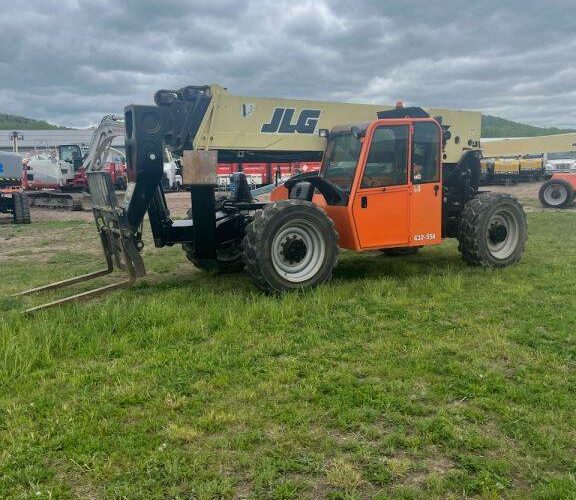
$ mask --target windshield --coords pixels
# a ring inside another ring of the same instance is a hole
[[[322,166],[323,177],[341,188],[345,191],[350,191],[353,180],[361,148],[361,141],[350,134],[342,134],[331,138],[327,147]]]
[[[565,152],[563,153],[549,153],[548,156],[548,160],[564,160],[568,159],[572,160],[576,159],[576,152]]]
[[[82,158],[79,146],[75,145],[63,145],[59,147],[59,154],[60,160],[62,160],[73,165],[75,169],[76,169],[82,165]]]

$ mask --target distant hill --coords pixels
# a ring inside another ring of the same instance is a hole
[[[488,138],[513,137],[530,137],[546,135],[553,135],[572,132],[576,132],[576,129],[563,129],[555,127],[547,128],[539,127],[520,123],[501,118],[488,115],[482,115],[482,125],[481,138]]]
[[[67,129],[67,127],[56,126],[42,120],[36,120],[19,116],[0,113],[0,130],[50,130]]]

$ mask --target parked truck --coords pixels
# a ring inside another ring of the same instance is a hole
[[[0,151],[0,213],[11,214],[14,223],[19,224],[26,224],[31,222],[30,214],[29,201],[22,191],[22,178],[23,166],[22,157],[16,153],[4,152]]]

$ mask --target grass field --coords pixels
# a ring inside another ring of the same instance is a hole
[[[49,222],[23,227],[0,225],[2,284],[0,335],[0,494],[7,498],[442,498],[451,497],[576,498],[576,211],[530,213],[528,252],[520,265],[504,270],[469,269],[461,262],[454,241],[403,259],[343,253],[331,284],[313,291],[276,298],[259,294],[245,275],[221,277],[200,273],[187,263],[180,248],[144,250],[150,276],[133,288],[89,303],[53,310],[27,318],[17,312],[25,303],[6,297],[14,291],[98,268],[99,253],[93,226],[85,221]]]

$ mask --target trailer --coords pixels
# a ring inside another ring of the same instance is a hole
[[[515,184],[519,182],[526,181],[531,182],[543,179],[545,175],[544,161],[542,155],[526,155],[520,156],[499,158],[484,158],[481,160],[482,170],[481,181],[482,185]]]
[[[4,152],[0,151],[0,213],[11,214],[14,223],[19,224],[26,224],[31,222],[30,213],[29,200],[22,192],[22,174],[23,168],[22,157],[15,153]]]

